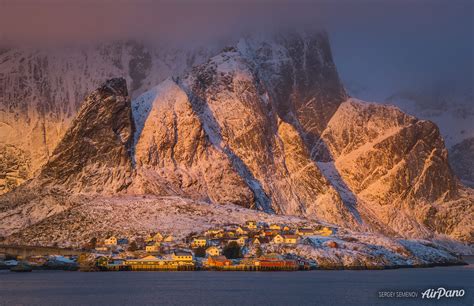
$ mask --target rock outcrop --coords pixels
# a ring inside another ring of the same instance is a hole
[[[101,85],[105,80],[115,77],[124,77],[129,85],[129,92],[133,99],[171,75],[181,73],[193,66],[203,62],[216,52],[216,47],[212,46],[178,49],[168,46],[150,44],[140,41],[117,41],[115,42],[105,42],[79,47],[37,48],[19,47],[1,48],[0,53],[0,145],[22,153],[23,159],[15,167],[19,168],[26,167],[21,179],[13,178],[11,170],[0,168],[0,177],[9,177],[8,183],[0,183],[0,194],[13,189],[27,179],[35,177],[46,162],[70,125],[86,95]]]
[[[25,182],[29,177],[30,161],[25,152],[12,145],[7,144],[5,145],[0,144],[0,194],[6,193],[11,190]]]
[[[241,41],[238,47],[246,46],[245,52],[235,48],[229,48],[202,65],[195,67],[189,74],[175,80],[168,80],[150,92],[137,99],[134,107],[138,134],[135,154],[138,176],[137,185],[142,190],[159,194],[180,194],[203,200],[208,199],[219,202],[223,200],[245,206],[284,214],[301,215],[347,225],[357,225],[357,221],[349,208],[345,206],[337,192],[322,174],[311,157],[305,137],[306,131],[300,120],[301,114],[291,103],[302,102],[295,97],[286,102],[290,107],[285,106],[272,81],[263,79],[268,72],[263,64],[263,60],[252,57],[247,43]],[[321,74],[324,63],[310,66],[293,76],[294,80],[284,80],[296,86],[287,86],[287,91],[306,98],[312,110],[316,110],[321,99],[318,95],[310,98],[311,92],[296,85],[300,83],[316,82],[308,76]],[[275,67],[292,64],[292,60],[304,61],[306,57],[313,60],[313,55],[295,52],[291,59],[288,54],[272,63]],[[332,96],[337,106],[343,90],[341,86],[334,92],[326,92],[326,96]],[[302,45],[320,45],[316,39],[302,38]],[[280,45],[280,51],[290,52],[289,45]],[[328,77],[337,76],[334,68]],[[265,45],[259,46],[253,45],[254,52]],[[317,38],[324,40],[323,36]]]
[[[285,32],[270,37],[264,36],[251,36],[241,40],[238,44],[238,51],[253,65],[256,74],[268,92],[272,106],[282,119],[296,126],[311,150],[330,119],[341,103],[348,98],[338,75],[332,56],[329,40],[326,31],[305,33]]]
[[[419,120],[402,112],[395,107],[358,101],[351,99],[341,105],[330,121],[321,138],[319,146],[320,159],[329,162],[333,161],[334,166],[349,191],[355,195],[358,209],[367,223],[375,216],[384,226],[386,231],[392,231],[400,235],[419,237],[428,237],[433,233],[453,235],[461,239],[472,240],[472,222],[474,203],[472,196],[460,186],[449,165],[447,151],[438,129],[432,122]]]
[[[134,124],[132,117],[131,101],[127,90],[126,81],[121,78],[109,80],[85,99],[77,115],[54,151],[48,162],[42,169],[36,182],[45,185],[60,186],[71,192],[105,192],[114,193],[122,191],[131,184],[132,164],[131,148],[133,143]]]
[[[135,192],[165,195],[178,195],[198,199],[208,199],[214,202],[224,203],[229,202],[248,207],[253,207],[254,197],[250,189],[239,175],[235,172],[229,159],[224,153],[213,145],[205,131],[198,115],[194,112],[193,107],[187,95],[173,80],[169,79],[153,89],[148,101],[139,98],[135,102],[136,110],[144,108],[139,103],[151,103],[146,113],[135,112],[135,120],[138,126],[143,124],[136,136],[135,157],[137,176],[134,185]],[[140,118],[145,115],[146,121]]]

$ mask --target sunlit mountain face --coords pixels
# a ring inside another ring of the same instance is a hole
[[[353,32],[349,36],[345,30],[340,31],[344,26],[335,24],[331,31],[332,45],[338,70],[350,95],[366,100],[398,105],[407,112],[424,119],[432,120],[439,126],[449,148],[467,138],[473,137],[474,131],[471,122],[473,118],[473,62],[472,55],[474,51],[472,19],[472,4],[467,1],[456,1],[449,4],[435,1],[428,11],[425,4],[415,2],[408,4],[402,2],[398,5],[393,4],[388,6],[387,13],[382,13],[382,7],[377,5],[355,6],[354,12],[363,12],[364,18],[347,18],[341,23],[351,26]]]
[[[80,247],[94,238],[116,235],[137,239],[154,229],[164,230],[184,242],[188,236],[199,235],[212,228],[259,219],[268,223],[289,223],[287,232],[295,236],[298,228],[324,228],[335,244],[311,238],[291,248],[265,247],[268,252],[288,252],[297,256],[334,261],[341,265],[416,265],[459,263],[450,252],[471,252],[473,239],[474,192],[472,188],[472,102],[472,47],[469,2],[434,2],[429,10],[420,2],[341,4],[283,4],[251,4],[138,6],[126,3],[117,8],[106,5],[84,6],[74,3],[62,4],[41,3],[51,9],[42,17],[33,15],[36,3],[12,4],[9,14],[0,13],[1,42],[0,61],[0,236],[8,243]],[[5,27],[21,14],[33,21],[16,27]],[[47,21],[48,13],[59,17]]]

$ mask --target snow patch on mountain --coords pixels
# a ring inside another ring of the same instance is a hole
[[[201,46],[197,45],[187,48],[177,48],[173,46],[148,44],[140,41],[117,41],[101,43],[79,47],[45,48],[36,49],[27,47],[7,48],[0,53],[0,145],[7,145],[21,151],[24,158],[17,162],[28,165],[20,179],[17,174],[7,182],[0,181],[0,194],[13,189],[26,179],[34,177],[46,162],[70,125],[85,96],[94,90],[106,80],[116,76],[126,78],[130,95],[134,98],[169,77],[185,72],[195,65],[203,62],[220,50],[220,44]],[[7,175],[6,170],[0,167],[0,177]]]
[[[445,109],[430,109],[428,105],[422,108],[413,100],[393,97],[389,100],[407,113],[416,115],[417,117],[435,122],[440,129],[444,137],[447,146],[450,148],[454,145],[468,138],[474,137],[474,126],[472,123],[474,120],[474,113],[468,105],[457,105],[453,102],[452,105],[447,105]]]

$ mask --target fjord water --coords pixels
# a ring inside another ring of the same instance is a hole
[[[466,266],[366,271],[352,271],[348,270],[297,272],[115,272],[93,273],[54,271],[34,271],[30,273],[15,273],[7,271],[0,271],[0,305],[164,305],[346,305],[474,305],[474,264]],[[465,289],[465,294],[463,298],[421,299],[421,292],[429,288],[436,289],[440,287],[451,289]],[[379,298],[380,291],[414,291],[418,293],[418,298]]]

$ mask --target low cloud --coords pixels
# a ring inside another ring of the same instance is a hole
[[[412,90],[415,86],[429,89],[445,82],[457,84],[461,92],[472,91],[474,65],[473,4],[471,0],[342,0],[288,1],[280,0],[242,1],[220,0],[209,1],[201,0],[154,1],[138,0],[0,0],[0,45],[56,46],[62,44],[84,44],[121,39],[135,39],[158,43],[202,44],[246,32],[283,27],[324,27],[329,33],[335,60],[342,78],[349,87],[355,88],[361,98],[380,101],[402,90]]]
[[[305,23],[313,25],[318,24],[318,3],[312,2],[291,3],[284,1],[243,2],[229,1],[186,1],[164,2],[140,0],[136,1],[118,0],[102,0],[97,1],[69,0],[58,1],[48,0],[26,1],[22,0],[12,1],[7,0],[0,5],[0,38],[3,43],[49,44],[62,43],[85,43],[103,40],[125,39],[129,38],[179,42],[212,39],[217,39],[240,32],[285,25],[289,26]]]

